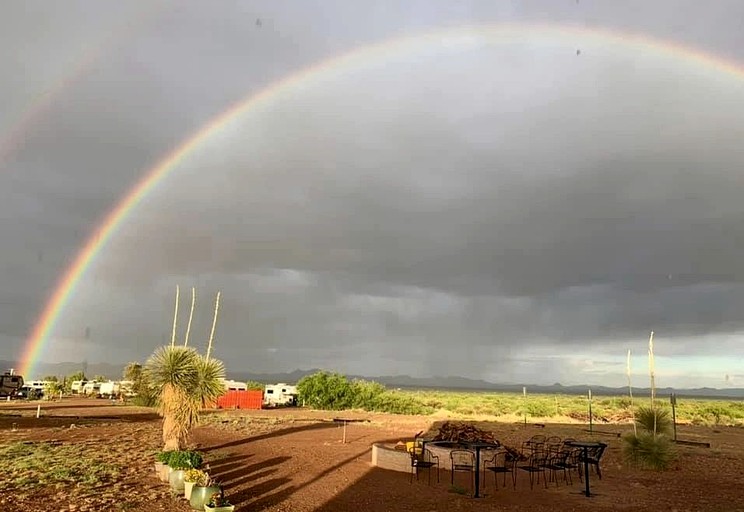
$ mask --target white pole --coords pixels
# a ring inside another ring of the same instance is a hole
[[[175,307],[173,324],[172,333],[171,346],[175,345],[176,330],[177,322],[178,310],[179,300],[180,288],[177,284],[176,292]]]
[[[187,346],[189,338],[194,310],[196,297],[195,291],[195,287],[192,287],[192,298],[189,317],[185,338],[184,346]]]
[[[40,404],[37,405],[37,410],[36,417],[37,419],[40,418]]]
[[[216,326],[218,316],[220,297],[221,292],[218,291],[216,298],[214,315],[213,322],[209,339],[206,357],[207,361],[210,357],[214,334]]]

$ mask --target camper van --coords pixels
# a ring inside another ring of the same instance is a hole
[[[264,405],[268,407],[289,406],[296,406],[297,402],[298,392],[296,386],[283,383],[277,383],[279,384],[266,385],[264,391]]]
[[[0,396],[5,397],[13,397],[17,396],[24,385],[24,380],[22,376],[14,373],[11,369],[0,376]]]

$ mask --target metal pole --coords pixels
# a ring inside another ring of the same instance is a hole
[[[592,410],[592,398],[591,391],[590,388],[588,392],[589,410],[589,427],[590,435],[594,434],[593,433],[593,429]]]
[[[672,392],[670,399],[672,407],[673,425],[673,431],[674,441],[676,442],[677,438],[676,423],[676,394]]]

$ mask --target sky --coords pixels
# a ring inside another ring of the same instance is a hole
[[[744,69],[744,5],[737,0],[706,3],[691,1],[337,2],[70,2],[60,4],[38,1],[5,2],[0,12],[0,360],[18,360],[59,280],[108,213],[161,160],[223,111],[289,77],[297,78],[202,141],[132,211],[90,265],[64,307],[40,355],[40,361],[143,362],[157,346],[170,342],[176,285],[181,289],[177,340],[183,341],[193,285],[198,293],[190,343],[204,349],[210,331],[216,292],[222,293],[213,351],[231,371],[262,373],[318,368],[363,375],[461,376],[504,383],[624,385],[628,349],[635,383],[646,385],[648,337],[654,331],[658,386],[744,386],[744,174],[744,77],[659,46],[638,44],[638,37],[691,48]],[[317,64],[357,50],[342,66]],[[592,30],[625,34],[624,39],[592,36]],[[396,40],[374,52],[364,48]]]

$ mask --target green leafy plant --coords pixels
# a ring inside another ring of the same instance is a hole
[[[198,452],[192,451],[176,451],[171,453],[167,464],[174,470],[186,470],[200,467],[202,463],[202,456]]]
[[[155,457],[157,462],[160,462],[167,465],[169,464],[169,460],[171,456],[171,454],[175,452],[171,450],[167,450],[169,451],[161,451],[156,453]]]

